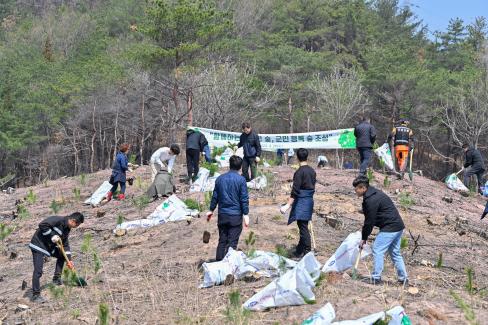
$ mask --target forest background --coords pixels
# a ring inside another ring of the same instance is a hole
[[[486,155],[488,142],[488,23],[483,16],[468,24],[454,17],[446,29],[429,38],[426,26],[408,6],[401,6],[397,0],[147,0],[3,0],[0,4],[0,177],[15,173],[17,185],[30,185],[54,178],[92,172],[110,167],[118,143],[127,142],[132,145],[132,159],[139,163],[147,160],[156,148],[173,142],[184,143],[184,129],[191,125],[239,132],[242,121],[250,121],[259,133],[307,132],[353,127],[363,113],[371,114],[373,124],[378,128],[380,146],[398,118],[409,118],[416,136],[415,166],[430,177],[440,179],[459,167],[462,160],[461,146],[465,141],[475,145]]]

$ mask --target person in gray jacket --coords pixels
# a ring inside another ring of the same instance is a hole
[[[365,116],[360,123],[356,126],[354,130],[354,134],[356,138],[356,147],[359,153],[360,157],[360,164],[359,175],[365,175],[368,167],[370,163],[373,156],[373,145],[376,141],[376,131],[373,125],[371,125],[369,117]]]

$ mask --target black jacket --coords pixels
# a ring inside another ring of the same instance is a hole
[[[365,221],[362,230],[362,239],[366,241],[375,226],[379,227],[382,232],[397,232],[403,230],[405,227],[402,219],[398,211],[389,197],[381,191],[373,187],[369,187],[366,193],[364,194],[362,206],[365,217]]]
[[[244,157],[249,158],[253,158],[261,156],[261,147],[259,137],[254,131],[252,131],[248,134],[244,133],[241,134],[240,139],[238,146],[239,148],[243,146],[244,152]]]
[[[186,149],[193,149],[198,150],[202,152],[205,146],[209,144],[205,136],[201,133],[197,131],[190,129],[191,130],[187,130]]]
[[[483,158],[479,150],[476,149],[472,147],[471,146],[465,154],[465,162],[464,167],[466,168],[471,166],[473,169],[478,170],[485,169]]]
[[[305,166],[300,166],[298,170],[294,173],[293,180],[293,184],[291,193],[291,197],[296,198],[300,195],[300,190],[315,190],[316,178],[316,173],[314,169],[307,165],[303,165]]]
[[[356,138],[356,147],[359,148],[372,148],[376,140],[376,131],[374,127],[370,123],[363,121],[355,127],[354,132],[354,134]]]
[[[29,247],[33,250],[40,252],[47,256],[63,257],[56,245],[50,240],[54,235],[58,235],[62,240],[65,251],[69,259],[71,260],[71,255],[69,243],[69,237],[70,229],[68,225],[68,217],[52,216],[45,219],[40,223],[38,228],[31,240]]]

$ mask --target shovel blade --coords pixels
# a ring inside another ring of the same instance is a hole
[[[204,231],[203,236],[203,243],[208,244],[210,240],[211,235],[210,232],[206,231]]]

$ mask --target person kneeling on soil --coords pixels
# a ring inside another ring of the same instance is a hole
[[[402,234],[405,227],[402,219],[397,209],[390,198],[383,192],[369,185],[369,179],[365,176],[360,176],[353,181],[353,186],[358,197],[363,197],[362,209],[365,217],[364,224],[362,230],[362,240],[360,244],[361,249],[365,245],[368,238],[375,226],[379,227],[380,231],[377,235],[373,245],[374,268],[371,281],[374,285],[382,284],[381,276],[384,264],[384,254],[388,251],[397,271],[398,282],[402,284],[408,284],[408,278],[403,258],[400,251]]]
[[[292,191],[287,203],[280,208],[280,211],[283,215],[291,207],[288,223],[289,224],[296,220],[300,234],[300,239],[293,256],[299,258],[308,253],[311,249],[311,240],[308,228],[308,224],[312,217],[314,203],[313,196],[315,191],[316,177],[316,173],[313,168],[307,165],[308,152],[307,149],[301,148],[297,150],[297,156],[300,166],[298,170],[294,173]]]
[[[32,279],[32,288],[33,292],[32,301],[40,303],[46,302],[41,295],[40,279],[43,273],[44,256],[53,257],[57,258],[53,280],[54,285],[62,285],[61,276],[65,261],[64,257],[57,245],[62,243],[69,261],[66,266],[70,269],[74,269],[74,265],[71,259],[71,255],[69,241],[70,230],[77,227],[84,222],[84,215],[78,212],[65,217],[57,216],[52,216],[45,219],[40,223],[38,228],[31,240],[29,246],[32,252],[34,269]]]
[[[245,227],[249,227],[249,198],[246,179],[238,173],[241,170],[243,159],[233,154],[229,159],[230,167],[230,171],[217,178],[210,205],[210,210],[207,214],[207,222],[213,217],[213,212],[218,204],[218,218],[219,240],[216,255],[216,260],[219,261],[223,259],[227,253],[229,247],[236,249],[242,229],[243,219]]]
[[[146,195],[154,200],[158,199],[162,197],[168,197],[175,192],[175,187],[173,183],[172,177],[166,169],[161,169],[157,174],[153,182],[146,192]]]

